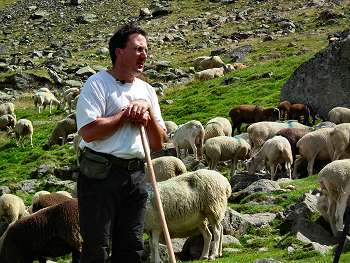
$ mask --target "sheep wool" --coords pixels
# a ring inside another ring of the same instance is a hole
[[[192,234],[194,230],[198,230],[202,233],[204,240],[204,245],[201,258],[214,259],[222,254],[222,227],[221,222],[224,216],[227,206],[227,200],[231,193],[231,187],[229,181],[222,175],[218,172],[204,169],[201,169],[194,172],[189,172],[159,183],[158,186],[161,199],[170,234],[173,237],[186,237]],[[160,262],[158,246],[159,237],[162,231],[158,216],[153,193],[150,193],[146,204],[145,225],[145,231],[152,234],[152,248],[151,255],[156,263]],[[209,254],[210,244],[212,235],[208,228],[208,221],[213,229],[213,244],[211,253]]]
[[[9,224],[23,217],[24,216],[28,215],[25,205],[22,199],[19,197],[15,195],[11,194],[3,194],[0,198],[0,220],[6,221]]]
[[[329,148],[334,152],[332,158],[333,161],[338,159],[348,151],[350,144],[350,123],[341,123],[343,124],[338,124],[334,129],[330,131],[330,135],[329,144],[330,142]]]
[[[329,121],[330,121],[336,124],[345,123],[349,123],[350,121],[350,109],[345,107],[335,107],[329,111],[328,116]]]
[[[68,253],[72,252],[73,263],[78,263],[79,261],[82,243],[79,226],[78,203],[75,198],[69,201],[42,209],[31,215],[23,218],[11,224],[7,229],[0,239],[0,263],[13,263],[32,262],[37,259],[42,260],[47,257],[55,257],[62,256]]]
[[[334,236],[337,236],[343,228],[343,218],[345,210],[346,209],[350,193],[350,159],[343,159],[334,161],[326,165],[319,173],[319,181],[321,188],[322,194],[325,195],[326,199],[323,204],[328,207],[326,215],[326,218],[329,222]]]
[[[16,139],[17,146],[19,145],[21,140],[26,136],[28,136],[30,140],[30,144],[32,148],[33,146],[32,140],[33,130],[33,126],[31,121],[27,119],[19,119],[14,128],[15,135]]]
[[[204,141],[205,141],[210,138],[218,136],[231,136],[232,132],[232,127],[230,122],[227,118],[221,117],[216,117],[214,118],[209,120],[205,127],[205,137]]]
[[[152,163],[157,182],[163,181],[173,177],[177,176],[186,172],[187,170],[185,164],[179,159],[175,157],[171,156],[165,156],[157,158],[156,158],[152,160]],[[145,170],[147,177],[147,181],[150,182],[150,177],[148,169],[147,164],[145,164]]]

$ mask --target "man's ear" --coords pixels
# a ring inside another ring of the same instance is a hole
[[[123,51],[121,48],[116,48],[115,50],[115,54],[116,56],[120,55]]]

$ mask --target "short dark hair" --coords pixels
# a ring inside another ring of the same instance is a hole
[[[113,66],[115,63],[115,50],[118,48],[125,48],[127,44],[130,35],[137,33],[143,35],[146,39],[147,35],[147,34],[143,29],[136,25],[131,23],[132,24],[126,24],[118,28],[118,29],[110,39],[109,42],[109,52],[111,60]]]

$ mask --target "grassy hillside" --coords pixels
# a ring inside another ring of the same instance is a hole
[[[193,60],[199,56],[209,56],[211,51],[223,48],[228,51],[247,44],[252,45],[252,49],[242,61],[248,68],[228,73],[223,77],[207,81],[191,81],[186,84],[171,84],[161,79],[150,79],[151,82],[158,82],[169,84],[164,96],[159,97],[163,118],[181,124],[189,120],[196,119],[205,124],[210,118],[218,116],[229,117],[228,113],[232,107],[241,104],[257,104],[265,106],[273,106],[279,103],[280,90],[296,68],[328,45],[327,35],[344,30],[349,26],[350,12],[350,5],[346,0],[340,5],[332,4],[321,7],[309,5],[309,1],[275,1],[271,0],[265,1],[238,0],[231,4],[214,3],[207,0],[174,0],[168,1],[171,14],[157,18],[141,20],[139,23],[150,33],[148,68],[160,61],[168,61],[172,69],[180,69],[187,73],[192,72]],[[87,0],[80,10],[68,5],[69,1],[31,1],[0,0],[0,9],[3,31],[0,35],[0,44],[7,48],[1,55],[7,63],[16,55],[25,61],[31,59],[34,65],[32,69],[26,69],[21,63],[14,70],[0,73],[0,85],[12,76],[23,72],[50,79],[46,65],[47,57],[31,58],[34,50],[55,50],[59,46],[65,46],[71,52],[72,56],[63,60],[66,70],[61,74],[69,79],[79,78],[73,74],[78,68],[88,65],[109,67],[110,63],[108,56],[99,54],[98,49],[107,46],[110,35],[118,25],[138,16],[140,8],[149,7],[153,1]],[[71,145],[53,146],[48,152],[42,149],[58,120],[62,119],[68,114],[64,111],[54,109],[50,115],[47,110],[39,114],[33,105],[31,96],[37,87],[32,87],[20,92],[19,98],[15,102],[17,119],[26,118],[32,120],[34,128],[33,148],[25,141],[24,146],[16,146],[15,139],[0,131],[0,186],[6,185],[11,188],[16,183],[33,177],[33,173],[41,164],[56,167],[75,165],[75,154]],[[259,258],[273,258],[282,262],[332,262],[332,254],[323,256],[315,252],[307,245],[302,244],[282,226],[282,222],[276,219],[271,226],[258,229],[250,229],[247,234],[238,237],[242,245],[238,247],[239,251],[232,254],[226,254],[214,262],[231,263],[250,263]],[[273,212],[280,212],[298,201],[300,195],[318,187],[317,175],[311,177],[292,181],[296,190],[269,194],[257,194],[249,196],[238,203],[229,203],[230,207],[242,213]],[[28,6],[36,5],[39,10],[47,10],[50,14],[49,18],[36,21],[29,18]],[[296,25],[294,33],[280,33],[279,24],[272,21],[277,17],[290,21]],[[75,24],[77,15],[82,13],[94,13],[97,17],[93,24]],[[185,41],[159,41],[163,36],[180,30]],[[340,16],[334,21],[324,21],[319,18],[322,12],[329,9]],[[253,32],[249,38],[233,41],[231,36],[238,32]],[[214,27],[207,27],[208,19],[219,19],[227,16],[226,22]],[[259,205],[252,202],[271,198],[276,201],[271,205]],[[259,35],[264,30],[273,36],[273,40],[267,41]],[[32,194],[17,192],[29,205]],[[350,262],[350,251],[342,255],[341,262]],[[243,14],[243,19],[235,21],[233,14]],[[55,260],[61,263],[69,261],[69,256]],[[287,253],[287,246],[295,247],[295,252]],[[232,63],[228,57],[221,55],[225,63]],[[222,169],[223,174],[228,176],[228,169]],[[62,89],[53,85],[52,89]]]

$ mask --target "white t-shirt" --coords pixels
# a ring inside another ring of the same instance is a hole
[[[151,106],[157,122],[165,129],[165,125],[161,115],[157,96],[152,86],[145,82],[137,78],[131,83],[122,84],[118,81],[109,73],[105,69],[89,77],[84,85],[78,99],[76,117],[78,130],[88,124],[100,117],[109,117],[119,112],[133,101],[139,99],[145,99]],[[144,152],[141,137],[138,126],[130,122],[126,122],[121,126],[111,136],[100,140],[96,140],[89,143],[82,140],[79,147],[82,149],[86,146],[95,151],[105,153],[111,154],[117,157],[126,159],[137,158],[144,159]]]

